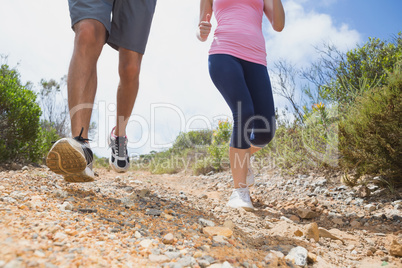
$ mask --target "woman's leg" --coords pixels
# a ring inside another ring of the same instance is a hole
[[[229,55],[219,54],[209,56],[209,69],[212,80],[222,95],[232,111],[234,121],[229,153],[232,174],[235,188],[242,188],[246,187],[246,179],[249,165],[250,149],[250,141],[251,125],[247,128],[247,124],[254,114],[253,104],[244,76],[243,69],[238,58]]]
[[[245,79],[253,104],[254,109],[253,126],[253,131],[250,136],[251,147],[250,154],[253,154],[268,144],[274,137],[276,127],[275,124],[275,112],[273,96],[269,75],[266,67],[262,65],[246,61],[242,61]]]

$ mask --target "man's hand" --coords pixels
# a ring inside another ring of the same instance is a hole
[[[199,40],[203,42],[206,41],[210,33],[212,26],[211,22],[210,24],[211,15],[209,14],[207,14],[206,19],[206,21],[201,21],[199,24],[199,29],[198,36]]]

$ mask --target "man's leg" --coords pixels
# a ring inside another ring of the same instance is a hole
[[[139,85],[139,77],[142,55],[143,54],[126,49],[120,47],[119,52],[119,72],[120,80],[117,93],[117,114],[116,125],[109,137],[109,145],[112,149],[111,156],[109,160],[109,163],[115,172],[126,172],[129,167],[129,159],[127,147],[126,127],[133,109],[134,104],[137,96]]]
[[[70,112],[72,132],[73,138],[63,138],[59,140],[53,145],[48,154],[46,161],[47,166],[55,173],[63,175],[65,180],[69,182],[89,182],[94,180],[94,174],[92,168],[93,154],[87,142],[89,124],[91,118],[92,108],[95,96],[97,83],[96,66],[97,60],[100,54],[106,38],[106,30],[102,23],[91,19],[85,19],[75,24],[74,29],[75,33],[74,50],[70,65],[67,84],[68,90],[68,100]]]
[[[96,64],[106,39],[106,30],[103,24],[97,20],[89,19],[85,19],[74,25],[75,36],[74,49],[69,69],[67,82],[68,92],[68,101],[70,112],[71,126],[72,136],[75,137],[79,135],[83,126],[84,129],[82,136],[87,139],[93,104],[96,92],[97,82],[97,75]]]
[[[114,133],[117,136],[126,136],[126,127],[134,106],[135,101],[137,96],[139,85],[139,76],[141,63],[143,54],[122,48],[121,48],[119,50],[119,69],[120,81],[118,86],[117,97],[117,114],[116,127]]]

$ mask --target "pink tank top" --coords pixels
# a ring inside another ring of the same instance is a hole
[[[217,27],[214,34],[214,38],[209,53],[210,55],[215,54],[228,54],[239,58],[245,60],[267,66],[266,57],[265,41],[262,32],[262,25],[264,2],[263,0],[213,0],[213,11],[217,20]]]

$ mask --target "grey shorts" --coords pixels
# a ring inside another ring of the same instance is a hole
[[[157,0],[68,0],[72,27],[78,22],[84,19],[95,19],[102,23],[105,27],[108,33],[107,43],[112,47],[118,50],[121,47],[143,54],[144,54],[156,5]]]

